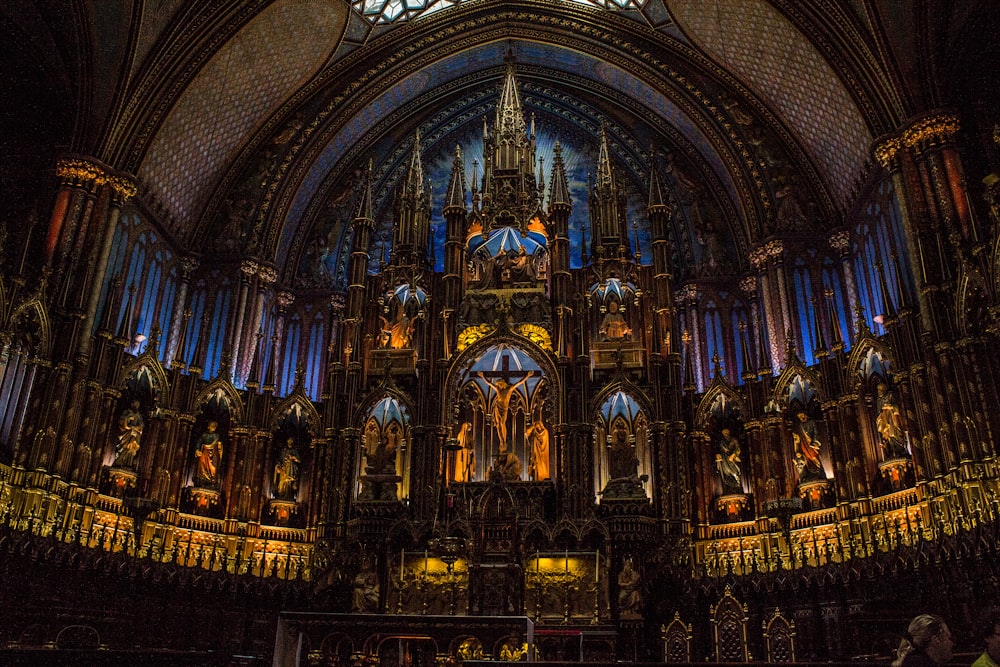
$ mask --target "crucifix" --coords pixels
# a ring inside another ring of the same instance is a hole
[[[534,375],[534,371],[521,371],[525,374],[517,381],[512,384],[512,373],[509,367],[510,356],[503,356],[501,371],[488,371],[489,377],[486,372],[480,371],[476,374],[497,394],[487,401],[488,405],[487,410],[490,415],[498,434],[500,451],[505,453],[508,447],[507,440],[507,421],[512,395]],[[490,376],[496,379],[491,381]]]

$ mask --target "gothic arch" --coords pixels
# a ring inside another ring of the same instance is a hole
[[[194,405],[201,409],[214,397],[221,397],[225,398],[232,425],[242,423],[244,410],[243,403],[239,393],[228,379],[220,377],[211,382],[196,395]]]
[[[39,298],[33,298],[16,307],[10,316],[10,324],[11,332],[16,339],[17,334],[27,335],[29,339],[34,338],[33,342],[34,354],[47,359],[51,353],[51,327],[46,306]]]
[[[146,352],[135,358],[121,368],[119,385],[123,385],[128,379],[137,377],[146,371],[150,379],[150,383],[154,398],[165,395],[169,390],[169,381],[161,364],[154,354]]]
[[[441,407],[441,415],[442,423],[452,423],[451,415],[447,414],[450,406],[453,411],[457,406],[460,392],[462,388],[459,383],[466,371],[492,347],[502,344],[506,344],[527,354],[542,370],[543,377],[549,385],[549,391],[554,394],[561,391],[557,369],[549,354],[533,341],[502,326],[498,331],[479,340],[463,350],[453,358],[444,381],[445,397]],[[551,414],[556,423],[562,420],[562,414]]]
[[[698,405],[694,422],[696,429],[705,430],[708,425],[713,405],[719,397],[723,396],[734,405],[737,412],[742,415],[747,415],[745,401],[724,379],[716,378]]]
[[[282,401],[273,409],[269,421],[269,429],[272,433],[277,430],[280,420],[291,411],[295,406],[299,407],[305,419],[309,433],[312,438],[317,437],[321,418],[313,403],[306,398],[301,392],[296,391]]]

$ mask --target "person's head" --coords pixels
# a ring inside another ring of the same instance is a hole
[[[943,618],[937,615],[929,614],[923,614],[914,618],[909,624],[906,635],[903,640],[898,651],[898,660],[900,661],[910,652],[915,649],[923,651],[935,664],[945,664],[952,658],[953,641],[950,631]]]
[[[797,417],[800,422],[804,422],[808,421],[809,417],[805,411],[800,411],[797,413]]]
[[[209,421],[207,425],[207,430],[210,432],[215,432],[218,426],[217,422],[215,421]]]
[[[725,438],[729,438],[731,434],[731,430],[728,428],[723,428],[721,431],[722,436]]]
[[[995,662],[1000,662],[1000,606],[992,606],[984,612],[980,623],[980,627],[985,645],[985,650],[990,657]]]

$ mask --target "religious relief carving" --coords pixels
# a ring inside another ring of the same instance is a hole
[[[454,419],[459,426],[455,436],[457,443],[449,468],[452,481],[483,481],[488,478],[510,482],[525,481],[544,481],[551,478],[549,438],[551,433],[545,415],[547,383],[541,368],[522,350],[502,344],[490,348],[471,364],[458,381],[456,400],[453,409]]]
[[[118,421],[119,433],[115,449],[115,458],[112,464],[112,468],[129,469],[134,469],[140,449],[140,444],[144,427],[144,420],[140,410],[140,401],[132,400],[130,404],[122,413]]]
[[[377,402],[369,412],[362,431],[361,445],[362,473],[359,477],[360,485],[358,499],[364,501],[397,501],[408,493],[409,422],[408,411],[397,399],[387,396]]]
[[[632,398],[621,392],[616,392],[602,407],[603,414],[597,430],[598,441],[604,440],[604,450],[598,460],[600,468],[597,477],[602,486],[599,492],[604,500],[648,498],[644,484],[649,480],[650,460],[645,417]],[[607,429],[603,426],[609,419],[611,424]]]

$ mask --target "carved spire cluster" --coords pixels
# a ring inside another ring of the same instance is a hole
[[[481,191],[480,215],[487,229],[507,226],[516,227],[525,232],[531,217],[537,213],[541,199],[536,171],[536,143],[533,123],[529,134],[519,93],[513,64],[508,62],[492,132],[484,119],[483,136],[484,166]]]
[[[610,258],[626,254],[629,246],[626,216],[627,206],[625,189],[617,183],[617,177],[611,161],[610,152],[606,130],[602,124],[600,132],[600,142],[596,178],[590,193],[590,204],[592,231],[591,241],[593,254],[600,257]]]

